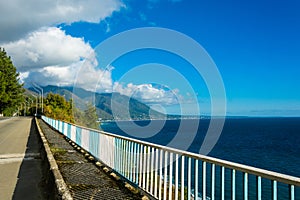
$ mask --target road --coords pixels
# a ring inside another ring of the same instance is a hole
[[[35,126],[32,126],[32,118],[22,117],[16,117],[6,120],[0,121],[0,200],[13,199],[43,199],[43,195],[41,191],[42,179],[42,164],[39,153],[40,151],[40,146],[39,144]]]

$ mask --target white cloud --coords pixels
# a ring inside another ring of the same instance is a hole
[[[124,95],[135,98],[136,99],[149,104],[162,104],[166,105],[177,104],[181,98],[177,89],[171,90],[167,90],[163,88],[154,87],[152,84],[143,84],[137,85],[130,83],[125,86],[124,85],[117,82],[115,82],[114,85],[113,90],[114,92],[118,92]]]
[[[98,64],[95,53],[91,46],[81,38],[72,37],[60,29],[55,27],[49,27],[47,28],[43,28],[30,34],[26,37],[17,41],[8,43],[3,45],[10,56],[11,56],[14,63],[20,73],[21,80],[28,83],[31,82],[35,82],[41,85],[53,85],[68,86],[73,85],[75,80],[78,86],[88,90],[94,90],[98,80],[102,76],[101,87],[97,90],[111,90],[112,86],[111,72],[103,71],[96,68]]]
[[[84,41],[84,38],[77,38],[67,34],[56,26],[60,24],[70,24],[80,21],[94,23],[98,23],[111,16],[113,12],[118,11],[125,6],[121,0],[87,0],[83,1],[73,0],[60,1],[46,0],[41,1],[31,0],[13,0],[9,1],[0,1],[0,46],[4,48],[11,57],[14,64],[20,73],[21,80],[29,82],[36,82],[41,85],[72,85],[77,77],[79,86],[89,90],[94,90],[100,75],[102,78],[102,85],[97,88],[99,90],[111,90],[112,84],[111,73],[109,72],[96,69],[97,63],[95,52],[89,44]],[[80,72],[80,77],[76,75]]]
[[[88,90],[97,92],[101,93],[102,92],[111,92],[112,90],[113,81],[111,76],[111,72],[112,68],[108,70],[95,68],[96,65],[93,64],[89,62],[85,62],[80,68],[78,71],[78,74],[75,80],[76,84],[76,87],[80,87],[85,89]]]
[[[82,38],[75,38],[65,34],[65,32],[58,28],[54,27],[50,27],[46,28],[43,28],[30,34],[26,37],[17,41],[4,44],[0,46],[4,46],[9,55],[11,56],[14,63],[18,69],[18,71],[23,72],[36,69],[40,69],[42,67],[57,66],[55,67],[63,66],[67,66],[79,61],[87,58],[94,55],[94,51],[89,44],[85,43]]]
[[[44,86],[48,85],[69,86],[74,86],[82,88],[90,91],[105,92],[112,92],[112,80],[110,71],[102,71],[101,69],[97,69],[97,63],[91,62],[88,60],[82,60],[84,61],[79,61],[68,66],[50,66],[46,67],[33,71],[26,77],[25,81],[28,80],[28,81],[37,83]],[[101,84],[96,84],[100,78],[101,80]]]
[[[26,72],[24,74],[28,73],[27,77],[26,77],[22,80],[26,83],[34,82],[40,85],[46,86],[47,85],[68,86],[72,85],[76,76],[77,70],[82,62],[78,62],[68,66],[50,66],[42,68],[35,70],[31,70],[31,72],[30,73]],[[21,75],[23,74],[22,72]]]
[[[35,0],[12,0],[8,1],[0,1],[0,25],[1,29],[0,34],[0,41],[4,42],[17,40],[23,37],[29,33],[35,31],[41,27],[46,27],[55,26],[64,23],[70,24],[74,22],[82,21],[94,23],[98,23],[99,22],[107,17],[111,16],[114,11],[119,11],[125,5],[119,0],[87,0],[83,1],[73,0],[60,1],[46,0],[39,1]]]

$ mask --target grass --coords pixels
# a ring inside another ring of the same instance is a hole
[[[68,152],[64,149],[55,147],[50,147],[51,152],[54,154],[64,155],[64,154]]]

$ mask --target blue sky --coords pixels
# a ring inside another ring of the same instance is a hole
[[[217,1],[202,2],[198,1],[183,1],[177,2],[165,1],[153,3],[146,1],[129,2],[129,9],[116,13],[105,22],[94,26],[95,29],[99,28],[102,36],[95,36],[92,31],[87,31],[85,39],[95,46],[104,39],[127,29],[148,26],[158,26],[173,29],[188,35],[200,43],[207,51],[215,62],[223,78],[228,99],[229,112],[250,115],[281,115],[280,111],[282,108],[282,115],[300,114],[300,84],[299,80],[300,70],[300,15],[298,11],[300,4],[296,1],[250,1],[246,2],[234,1],[223,2]],[[64,27],[67,32],[79,36],[82,29],[87,29],[87,24],[79,23],[74,26]],[[109,23],[110,31],[106,33],[106,23]]]
[[[51,84],[66,85],[71,84],[63,74],[78,68],[78,63],[85,59],[96,51],[96,47],[103,41],[114,35],[130,29],[146,27],[159,27],[171,29],[182,33],[190,37],[202,45],[216,64],[225,85],[228,115],[275,116],[300,116],[300,79],[300,2],[296,0],[280,1],[257,0],[249,1],[232,1],[166,0],[129,0],[119,1],[115,0],[101,7],[101,1],[87,8],[87,13],[72,18],[60,17],[64,20],[54,20],[52,15],[41,23],[36,21],[32,29],[13,38],[0,34],[0,44],[8,49],[25,81],[32,80],[42,85],[47,83]],[[209,94],[203,80],[193,70],[193,66],[174,55],[163,52],[151,50],[133,52],[120,58],[113,63],[111,68],[104,73],[103,85],[107,85],[106,89],[116,83],[123,84],[121,88],[125,95],[129,85],[136,90],[140,85],[145,89],[136,95],[150,104],[156,104],[147,96],[152,93],[147,91],[161,92],[157,85],[143,85],[151,83],[150,77],[156,77],[153,82],[166,78],[163,73],[151,74],[150,71],[122,79],[122,76],[138,65],[150,63],[160,63],[168,66],[180,72],[191,85],[191,88],[183,87],[180,81],[176,84],[166,80],[170,85],[166,85],[162,99],[165,98],[164,105],[168,112],[173,113],[179,112],[176,101],[171,101],[173,94],[180,98],[185,106],[192,105],[187,93],[194,91],[203,114],[209,113]],[[68,56],[55,58],[43,56],[44,61],[32,49],[28,50],[28,60],[20,59],[19,53],[11,49],[22,41],[33,43],[29,38],[42,38],[49,37],[50,32],[61,36],[65,46],[79,44],[71,49],[81,60]],[[62,60],[63,66],[50,59]],[[90,11],[98,5],[102,9]],[[76,3],[68,6],[76,8]],[[189,108],[192,115],[193,106]],[[77,47],[82,48],[76,52]],[[42,71],[44,75],[40,79]],[[172,94],[167,92],[172,90]]]

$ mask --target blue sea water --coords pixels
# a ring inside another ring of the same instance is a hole
[[[208,155],[214,157],[273,171],[290,175],[300,177],[300,118],[245,118],[226,118],[225,123],[220,136],[216,144],[212,150]],[[132,124],[132,121],[114,122],[105,122],[101,124],[101,128],[105,131],[162,145],[181,148],[185,142],[189,143],[188,148],[184,147],[183,149],[191,152],[198,153],[208,129],[211,120],[219,120],[217,119],[200,119],[200,122],[195,135],[191,132],[194,130],[188,128],[199,122],[199,121],[191,119],[185,119],[185,123],[190,124],[183,130],[184,134],[177,142],[177,144],[171,142],[177,137],[181,120],[167,120],[162,128],[150,137],[145,137],[152,134],[150,130],[146,128],[151,123],[157,123],[157,127],[162,125],[159,121],[137,121]],[[268,182],[268,193],[263,199],[271,199],[271,188]],[[249,181],[255,182],[255,177],[249,176]],[[255,187],[248,190],[253,190],[253,199],[255,199]],[[287,187],[279,185],[279,189],[287,190]],[[242,184],[237,189],[242,195]],[[237,179],[242,179],[242,174],[237,174]],[[226,171],[224,176],[230,176],[230,172]],[[297,194],[296,199],[300,198],[299,190]],[[228,192],[225,199],[230,198]],[[285,199],[288,197],[280,197],[280,199]],[[144,132],[143,127],[146,127]]]
[[[226,118],[223,130],[217,143],[209,154],[211,156],[222,159],[265,169],[282,173],[300,177],[300,118]],[[167,120],[164,126],[158,133],[151,137],[146,138],[143,132],[137,134],[136,126],[130,127],[132,122],[118,122],[122,126],[126,126],[126,132],[121,130],[115,122],[106,122],[101,124],[101,128],[105,131],[146,141],[154,143],[168,146],[171,140],[176,136],[181,120]],[[197,133],[188,149],[183,149],[191,152],[198,153],[202,143],[211,119],[201,119]],[[140,127],[146,126],[151,122],[147,121],[138,121],[134,123]],[[191,124],[197,120],[189,119]],[[135,132],[134,136],[128,131]],[[187,135],[192,133],[187,130]],[[146,127],[144,131],[149,131]],[[138,131],[143,130],[139,128]]]

